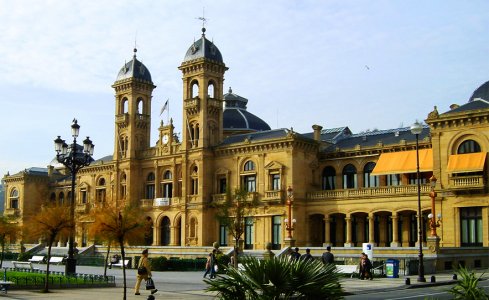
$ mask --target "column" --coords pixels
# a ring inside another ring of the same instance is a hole
[[[380,217],[379,215],[379,246],[384,247],[388,246],[387,245],[387,241],[386,243],[388,229],[387,224],[387,218],[385,215],[381,215]]]
[[[157,226],[156,220],[153,225],[153,246],[157,246],[160,245],[160,232],[161,230],[159,226]]]
[[[170,226],[170,241],[169,246],[177,246],[176,241],[177,240],[176,237],[176,226]]]
[[[330,231],[330,227],[331,229],[330,222],[332,220],[330,220],[328,215],[326,215],[324,219],[324,234],[325,234],[324,238],[324,242],[323,247],[325,247],[329,245],[331,245],[330,236],[331,238]]]
[[[402,247],[409,247],[409,237],[410,223],[410,219],[408,215],[403,215],[402,217],[401,215],[402,221]]]
[[[351,219],[350,215],[348,215],[345,217],[346,225],[346,229],[345,227],[346,233],[346,240],[344,244],[344,247],[352,247],[352,236],[351,232],[352,228],[351,223]]]
[[[375,240],[374,234],[375,226],[374,227],[375,216],[373,213],[369,213],[368,217],[369,223],[369,230],[368,243],[373,244],[374,244]]]
[[[399,241],[398,240],[398,218],[397,213],[393,213],[391,218],[392,220],[392,241],[390,246],[393,247],[399,247],[400,245]]]

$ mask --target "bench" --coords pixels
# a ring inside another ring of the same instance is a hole
[[[9,286],[15,283],[11,281],[0,281],[0,291],[3,291],[6,295],[8,291],[8,289],[11,287]]]
[[[54,264],[62,264],[64,259],[64,257],[50,257],[49,261],[50,265],[51,263]]]
[[[112,267],[121,267],[122,269],[122,260],[118,260],[120,261],[116,263],[110,263],[109,266]],[[125,260],[124,259],[124,264],[125,268],[127,268],[129,264],[129,259]]]
[[[38,263],[43,263],[44,261],[44,256],[32,256],[32,258],[28,259],[29,262]]]
[[[33,267],[32,262],[18,261],[12,261],[12,263],[16,269],[25,269],[33,271],[36,270],[40,270],[38,269]]]
[[[338,273],[347,274],[351,274],[350,278],[351,277],[355,276],[353,275],[359,273],[359,266],[357,265],[336,265],[336,268]]]

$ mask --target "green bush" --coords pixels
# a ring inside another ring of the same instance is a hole
[[[474,273],[463,267],[460,267],[457,272],[460,277],[458,283],[454,287],[449,290],[449,293],[453,295],[454,299],[475,300],[489,299],[483,288],[478,286],[478,283],[483,274],[478,277],[476,277]]]
[[[166,271],[168,268],[168,262],[167,264],[168,259],[166,257],[162,256],[154,258],[151,259],[151,266],[152,270],[159,271]]]

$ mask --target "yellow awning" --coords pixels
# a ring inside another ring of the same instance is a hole
[[[416,149],[411,151],[394,152],[386,153],[382,153],[371,175],[403,174],[402,173],[417,173],[416,154]],[[419,149],[419,164],[420,172],[428,172],[433,170],[433,158],[432,149]]]
[[[477,153],[470,153],[466,154],[450,155],[447,168],[447,173],[457,173],[474,172],[478,172],[483,171],[485,163],[486,157],[486,152],[479,152]]]

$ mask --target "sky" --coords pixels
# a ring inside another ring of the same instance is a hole
[[[225,74],[225,91],[232,87],[233,92],[248,99],[248,110],[268,123],[273,128],[291,128],[300,133],[312,132],[312,125],[317,124],[327,128],[347,126],[355,133],[377,129],[390,129],[409,126],[417,120],[424,120],[435,105],[440,113],[448,111],[450,104],[465,104],[474,90],[489,79],[489,1],[347,0],[332,1],[286,0],[209,1],[201,0],[130,1],[20,0],[0,0],[0,178],[8,172],[13,174],[30,167],[46,167],[55,156],[54,140],[58,135],[71,142],[70,128],[73,118],[77,118],[80,126],[80,143],[87,135],[94,142],[96,159],[113,153],[115,106],[113,84],[121,67],[132,58],[134,45],[138,48],[137,56],[148,68],[157,87],[153,92],[152,109],[152,145],[156,143],[159,123],[168,121],[166,112],[160,116],[160,108],[169,98],[169,117],[173,118],[176,132],[182,132],[182,76],[178,68],[194,39],[200,38],[202,23],[198,18],[206,16],[206,36],[218,47],[229,70]]]

